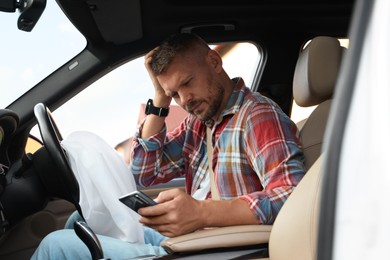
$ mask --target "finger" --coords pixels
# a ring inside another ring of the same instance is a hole
[[[145,58],[152,58],[153,54],[155,53],[158,48],[157,46],[156,48],[155,48],[148,52],[145,56]]]
[[[170,190],[164,191],[159,193],[158,197],[154,200],[158,203],[162,203],[173,200],[182,193],[185,193],[178,189],[172,189]]]
[[[176,235],[175,234],[171,229],[169,225],[149,225],[147,226],[157,231],[161,234],[168,237],[172,237]]]
[[[149,71],[150,67],[151,62],[152,64],[153,58],[154,57],[152,57],[156,49],[156,48],[154,49],[145,55],[144,60],[144,64],[147,68]]]
[[[152,61],[152,57],[148,57],[150,58],[145,58],[144,65],[146,68],[149,74],[154,76],[155,75],[150,73],[152,73],[151,65]]]
[[[148,65],[152,62],[152,58],[150,55],[149,57],[145,56],[145,60],[144,64],[147,65]]]
[[[163,232],[159,232],[164,236],[169,237],[174,237],[176,236],[172,233],[168,231],[167,232],[161,231]]]
[[[161,216],[156,216],[158,217],[141,217],[139,220],[140,223],[147,226],[151,227],[155,226],[166,225],[170,224],[165,217]]]
[[[142,208],[138,210],[138,212],[141,216],[148,217],[154,217],[162,215],[167,213],[167,205],[159,204],[157,205],[151,206]],[[156,201],[157,203],[157,200]]]

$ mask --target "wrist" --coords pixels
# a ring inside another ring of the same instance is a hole
[[[198,200],[199,206],[199,212],[198,216],[201,216],[198,218],[199,222],[200,228],[211,227],[212,225],[211,217],[214,217],[209,213],[211,213],[210,210],[211,203],[214,201],[210,200],[200,200],[199,202]]]
[[[153,104],[157,107],[159,107],[168,108],[171,102],[171,99],[173,98],[166,96],[164,93],[164,96],[159,95],[155,95],[155,97],[153,99]]]

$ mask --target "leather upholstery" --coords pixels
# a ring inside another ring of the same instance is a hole
[[[305,162],[306,169],[309,169],[319,156],[320,156],[321,152],[324,134],[327,121],[331,104],[331,100],[327,100],[317,106],[317,107],[306,120],[305,123],[300,131],[301,137],[301,142],[303,150],[305,157]]]
[[[190,252],[216,248],[225,248],[264,244],[268,243],[270,235],[272,229],[272,225],[243,225],[239,226],[235,226],[216,228],[203,230],[169,239],[162,242],[161,246],[169,252]]]
[[[316,259],[317,246],[317,240],[319,209],[320,191],[322,176],[321,168],[323,155],[313,164],[313,165],[285,203],[274,223],[269,242],[269,259],[274,260],[312,260]]]
[[[293,93],[296,103],[301,106],[308,106],[319,105],[304,122],[300,123],[300,127],[301,140],[305,157],[305,165],[308,170],[319,156],[321,151],[324,134],[330,108],[331,100],[336,82],[343,52],[343,49],[337,39],[330,37],[321,36],[313,39],[301,53],[298,59],[296,66],[293,84]]]
[[[295,70],[293,84],[293,92],[294,98],[297,104],[304,107],[316,105],[332,97],[334,88],[338,73],[342,56],[342,48],[338,40],[331,37],[321,36],[313,39],[301,53],[298,59]]]
[[[302,52],[298,59],[294,77],[293,89],[294,97],[298,105],[303,106],[319,105],[304,122],[300,132],[302,144],[305,156],[305,165],[309,170],[285,203],[274,223],[269,242],[269,260],[287,260],[291,259],[308,260],[314,260],[317,256],[317,243],[321,182],[323,174],[321,167],[323,158],[322,151],[322,144],[333,93],[337,78],[343,51],[337,39],[329,37],[316,37],[311,42]]]

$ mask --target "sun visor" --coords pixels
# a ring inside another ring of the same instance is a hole
[[[107,42],[111,42],[118,45],[135,41],[142,37],[142,27],[140,1],[138,0],[109,0],[111,1],[103,0],[86,0],[87,3],[91,11],[91,13],[98,27],[103,38]]]

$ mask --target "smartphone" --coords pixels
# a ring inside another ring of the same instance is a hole
[[[119,198],[120,201],[136,212],[141,208],[156,205],[157,203],[147,195],[140,191],[134,191]]]

